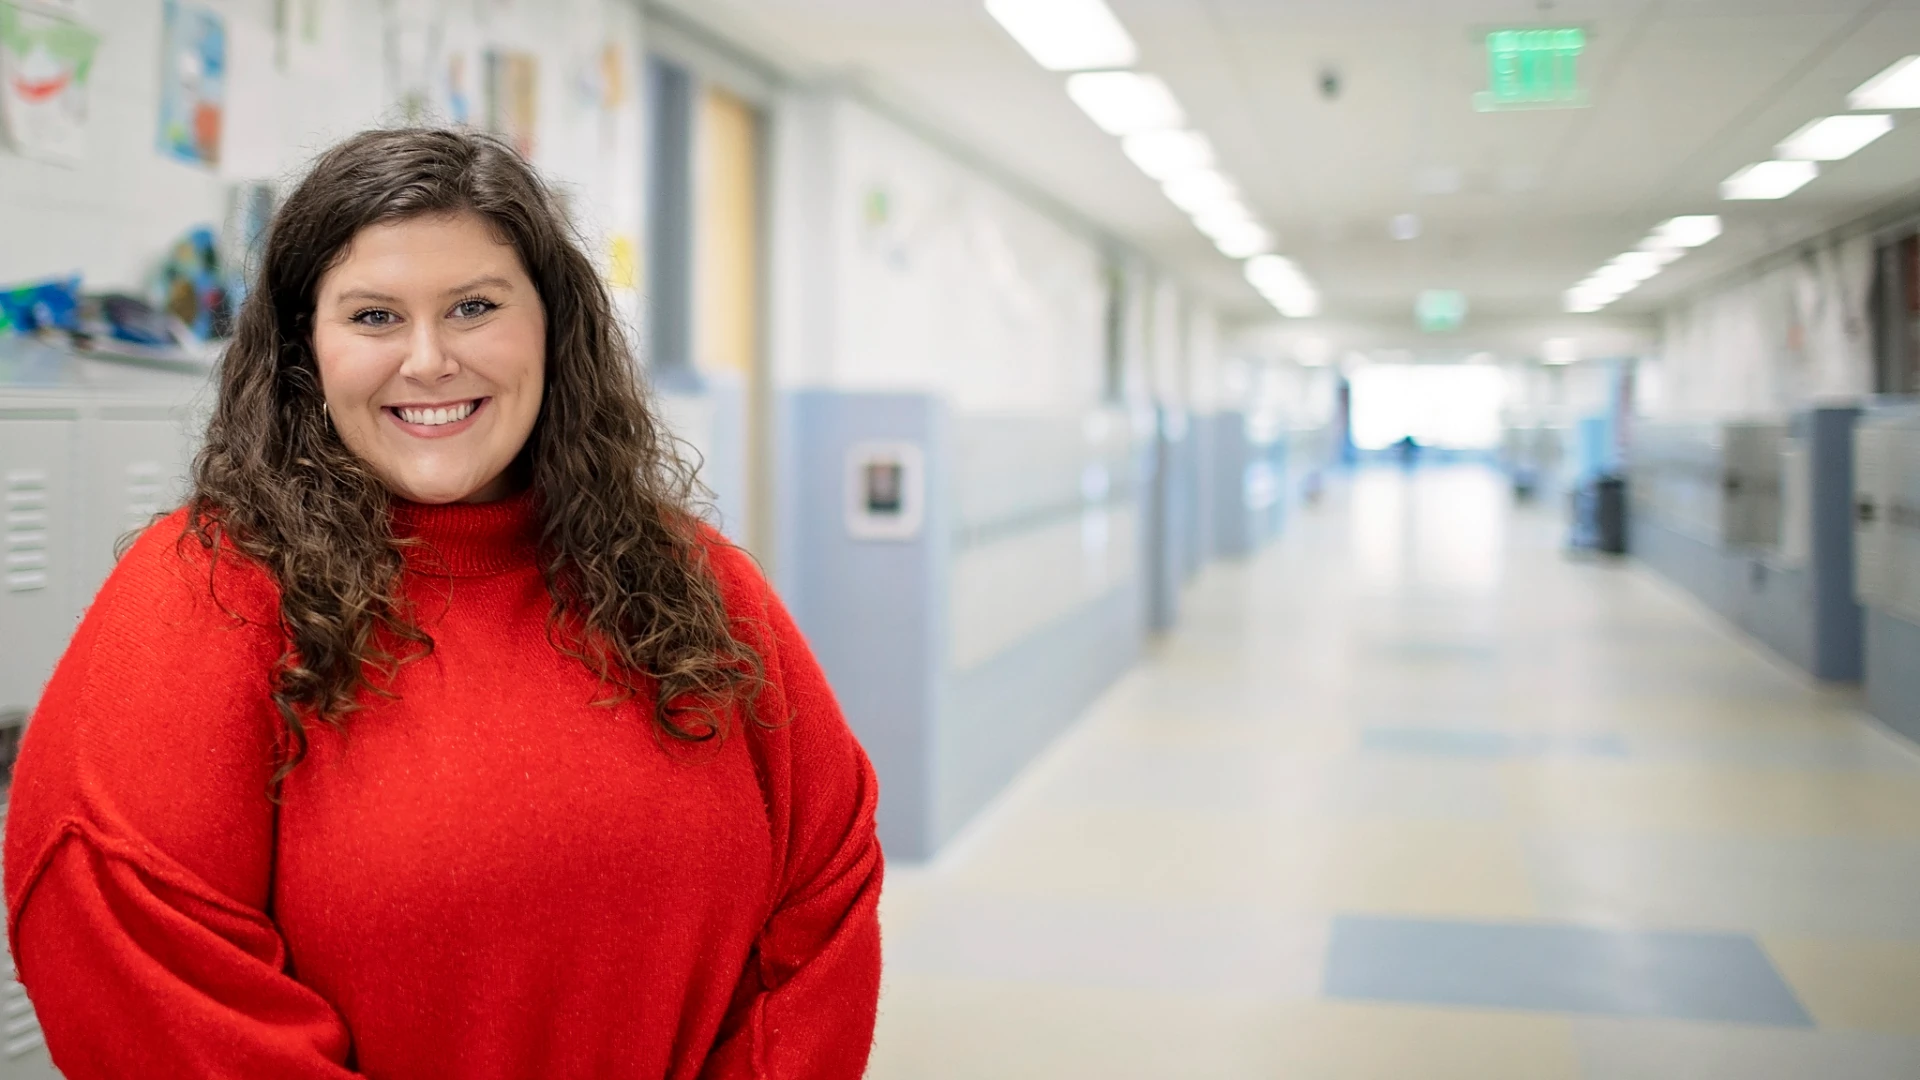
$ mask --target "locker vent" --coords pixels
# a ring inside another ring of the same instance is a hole
[[[48,583],[48,523],[48,473],[38,469],[14,469],[5,474],[5,501],[4,568],[5,584],[8,591],[21,592],[45,589]]]
[[[17,980],[14,965],[10,957],[5,960],[4,983],[0,983],[0,1040],[0,1047],[8,1059],[16,1059],[44,1047],[44,1039],[38,1022],[24,988]]]
[[[143,530],[161,510],[160,500],[163,487],[161,468],[157,462],[143,461],[129,464],[126,470],[125,530]]]
[[[43,1047],[44,1039],[38,1022],[24,988],[16,979],[17,972],[11,956],[0,950],[0,999],[0,1049],[6,1060],[18,1059]],[[0,828],[4,828],[8,803],[0,794]]]

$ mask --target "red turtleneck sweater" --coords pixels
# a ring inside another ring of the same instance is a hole
[[[496,504],[397,508],[396,531],[421,537],[404,582],[436,650],[398,670],[394,699],[371,699],[340,734],[322,727],[276,803],[268,798],[278,721],[268,696],[268,671],[282,649],[275,585],[256,565],[224,556],[210,596],[208,560],[176,515],[146,531],[101,590],[39,702],[16,772],[4,844],[11,943],[55,1061],[68,1077],[318,1078],[858,1078],[867,1060],[878,992],[881,856],[874,833],[875,780],[803,639],[746,556],[715,540],[707,550],[737,629],[764,657],[770,685],[757,707],[788,722],[771,730],[740,720],[719,747],[687,748],[656,735],[647,701],[597,707],[604,688],[547,642],[549,597],[535,563],[532,501],[525,495]]]

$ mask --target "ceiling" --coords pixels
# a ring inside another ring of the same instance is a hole
[[[1141,46],[1141,68],[1164,77],[1280,242],[1320,288],[1328,320],[1412,328],[1414,295],[1427,287],[1463,290],[1475,322],[1559,317],[1563,291],[1673,214],[1722,213],[1727,233],[1612,307],[1604,318],[1647,317],[1678,294],[1788,245],[1920,193],[1920,111],[1903,117],[1894,131],[1783,201],[1727,204],[1717,197],[1718,182],[1811,119],[1845,109],[1845,93],[1895,60],[1920,50],[1919,0],[1169,0],[1107,0]],[[674,0],[675,9],[801,76],[855,80],[1159,259],[1234,317],[1266,320],[1272,313],[1176,209],[1064,95],[1062,76],[1041,71],[985,13],[981,0]],[[1493,26],[1579,24],[1589,32],[1581,79],[1593,103],[1584,109],[1477,113],[1471,97],[1486,85],[1484,34]],[[1401,212],[1420,216],[1421,235],[1407,242],[1389,238],[1388,220]],[[1330,99],[1320,89],[1324,72],[1338,72],[1341,91]]]

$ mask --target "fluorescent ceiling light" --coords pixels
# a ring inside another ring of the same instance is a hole
[[[1225,256],[1236,259],[1243,259],[1267,253],[1272,247],[1272,236],[1266,229],[1255,223],[1247,222],[1236,228],[1210,235],[1217,249]]]
[[[1269,295],[1265,298],[1284,316],[1290,318],[1311,318],[1319,312],[1319,297],[1310,287],[1300,292],[1277,297]]]
[[[1268,254],[1246,260],[1243,270],[1246,279],[1258,289],[1265,291],[1270,287],[1279,287],[1305,283],[1305,278],[1291,260],[1283,256]]]
[[[1248,281],[1284,316],[1296,318],[1312,317],[1319,310],[1319,299],[1317,293],[1292,261],[1282,256],[1274,255],[1260,255],[1246,261],[1243,271]]]
[[[1072,99],[1100,127],[1110,134],[1121,136],[1147,131],[1181,128],[1185,123],[1185,116],[1166,84],[1156,76],[1126,71],[1104,71],[1075,74],[1067,79],[1067,92]]]
[[[1791,160],[1832,161],[1844,159],[1893,129],[1893,118],[1886,114],[1861,115],[1835,115],[1811,122],[1777,145],[1776,153],[1779,158]]]
[[[1652,258],[1657,266],[1663,267],[1684,256],[1687,250],[1657,236],[1649,236],[1636,247],[1635,251]]]
[[[986,0],[986,11],[1044,68],[1054,71],[1078,71],[1132,67],[1139,57],[1136,44],[1103,0]]]
[[[1671,218],[1655,227],[1652,235],[1680,248],[1693,248],[1709,242],[1722,233],[1722,223],[1719,215],[1683,215]]]
[[[1213,170],[1198,170],[1173,177],[1162,185],[1163,192],[1176,206],[1192,215],[1199,215],[1239,205],[1238,193],[1232,182],[1223,175]]]
[[[1548,339],[1544,344],[1543,361],[1551,365],[1564,365],[1573,363],[1579,359],[1578,345],[1574,338],[1563,338]]]
[[[1855,110],[1905,109],[1920,108],[1920,56],[1908,56],[1890,66],[1854,90],[1848,97],[1848,107]]]
[[[1729,200],[1767,200],[1783,198],[1802,187],[1818,175],[1819,168],[1816,162],[1773,160],[1749,165],[1726,179],[1721,186],[1721,198]]]
[[[1213,149],[1205,136],[1199,132],[1182,130],[1155,130],[1137,132],[1125,137],[1122,146],[1125,153],[1141,171],[1154,180],[1165,181],[1180,173],[1211,168],[1215,161]]]
[[[1638,282],[1646,280],[1658,274],[1666,261],[1659,253],[1636,250],[1624,253],[1611,261],[1607,267],[1622,277]]]
[[[1564,298],[1566,310],[1571,313],[1590,313],[1598,311],[1612,301],[1577,289],[1567,291]]]
[[[1243,204],[1235,201],[1220,204],[1192,216],[1193,223],[1200,232],[1212,238],[1259,223]]]

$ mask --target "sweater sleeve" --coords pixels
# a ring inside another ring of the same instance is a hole
[[[865,1072],[875,1024],[881,961],[878,905],[884,865],[875,830],[876,780],[870,764],[843,717],[823,673],[789,614],[744,556],[731,550],[715,559],[733,564],[722,576],[733,578],[730,608],[748,611],[770,682],[759,708],[770,725],[744,734],[754,742],[766,787],[776,855],[776,894],[719,1040],[702,1074],[704,1080],[857,1080]]]
[[[275,1077],[316,1080],[351,1077],[347,1027],[327,1002],[290,976],[286,947],[269,915],[275,815],[269,792],[277,727],[265,681],[280,648],[274,597],[262,574],[223,558],[218,590],[210,590],[209,562],[192,539],[179,544],[181,518],[155,525],[122,560],[88,612],[34,712],[15,773],[4,842],[9,941],[55,1063],[69,1080],[116,1077]]]

